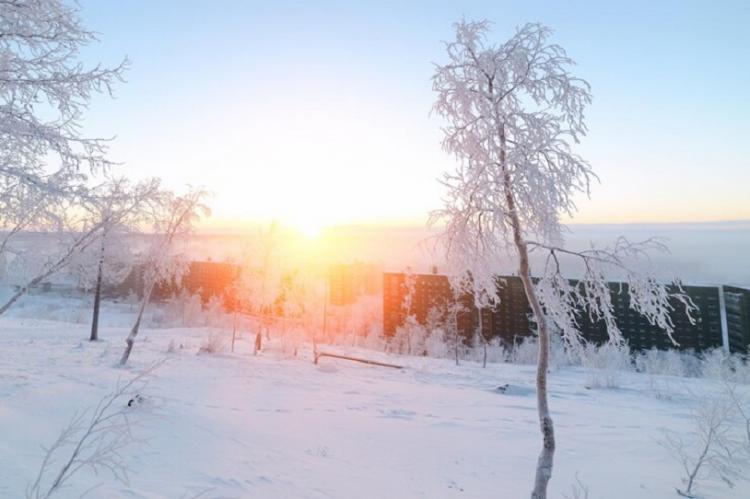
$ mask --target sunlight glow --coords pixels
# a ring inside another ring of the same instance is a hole
[[[324,227],[320,221],[313,218],[309,218],[305,219],[301,219],[293,222],[293,226],[297,232],[303,236],[308,239],[316,239],[321,233]]]

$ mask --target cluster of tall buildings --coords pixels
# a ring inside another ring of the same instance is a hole
[[[520,278],[516,276],[497,276],[499,301],[495,306],[478,309],[474,304],[473,297],[466,293],[455,297],[447,276],[434,272],[429,274],[383,273],[379,266],[356,263],[329,267],[327,304],[335,306],[352,306],[360,297],[377,294],[382,288],[383,306],[383,327],[385,335],[392,337],[410,314],[424,326],[437,317],[444,322],[449,321],[469,343],[481,325],[484,338],[498,338],[506,344],[514,344],[534,333],[531,312]],[[671,316],[674,326],[673,336],[680,348],[698,351],[721,347],[733,352],[750,353],[750,288],[727,286],[684,286],[686,292],[698,308],[691,323],[680,303],[674,303],[674,311]],[[240,270],[233,264],[212,262],[191,262],[187,273],[180,286],[170,283],[160,283],[154,298],[170,296],[181,289],[200,294],[204,301],[216,296],[226,297]],[[658,327],[630,308],[627,286],[613,281],[610,286],[618,325],[631,348],[637,350],[675,348],[668,336]],[[579,315],[580,330],[586,340],[601,343],[608,339],[604,323],[591,321],[586,313]],[[118,288],[119,293],[142,292],[143,282],[142,269],[136,268]]]
[[[508,345],[534,334],[530,308],[520,278],[516,276],[497,276],[499,301],[496,306],[478,309],[468,294],[454,296],[447,276],[436,274],[383,273],[383,321],[385,335],[393,335],[409,314],[413,315],[419,323],[426,324],[432,310],[442,311],[443,315],[456,303],[461,304],[454,320],[460,334],[468,341],[475,335],[481,321],[483,335],[487,338],[499,338]],[[732,352],[748,353],[750,342],[750,289],[731,286],[685,286],[685,290],[698,308],[691,323],[680,303],[674,303],[674,312],[671,316],[674,326],[674,337],[680,348],[700,351],[722,346]],[[630,308],[626,284],[611,282],[610,287],[618,325],[631,348],[638,350],[675,348],[664,331]],[[607,332],[604,323],[591,321],[586,313],[579,315],[580,330],[585,339],[595,342],[606,342]]]

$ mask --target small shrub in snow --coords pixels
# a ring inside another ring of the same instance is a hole
[[[551,334],[550,340],[550,370],[558,370],[565,367],[577,364],[580,360],[575,354],[567,349],[563,340],[560,334]]]
[[[449,355],[449,348],[445,338],[445,331],[441,328],[436,328],[428,332],[424,342],[426,353],[429,357],[438,358],[447,358]]]
[[[700,358],[700,363],[702,376],[706,378],[746,384],[750,383],[750,367],[744,359],[737,355],[726,354],[720,347],[703,353]]]
[[[277,334],[280,338],[280,350],[283,357],[288,359],[297,357],[298,351],[298,346],[301,342],[301,337],[296,330],[291,330],[279,335]]]
[[[514,344],[509,354],[508,359],[510,363],[517,364],[536,365],[539,353],[538,350],[536,338],[532,337],[526,337],[519,342]]]
[[[216,332],[211,332],[201,345],[198,352],[200,354],[214,354],[223,351],[225,342],[223,336]]]
[[[231,327],[231,316],[225,311],[222,299],[218,296],[213,296],[206,305],[203,312],[208,325],[215,327]]]
[[[378,327],[377,325],[372,325],[367,331],[365,336],[360,341],[359,346],[373,350],[386,351],[387,347],[387,341],[382,332],[382,327]]]
[[[637,371],[648,376],[650,388],[654,391],[655,396],[660,399],[671,399],[669,378],[664,376],[685,376],[688,363],[684,360],[694,356],[687,354],[683,354],[674,350],[661,351],[654,348],[636,355],[635,360],[635,367]]]
[[[201,326],[205,325],[205,320],[203,314],[201,298],[199,294],[190,294],[184,291],[169,301],[169,308],[171,309],[170,318],[174,324],[178,323],[183,326]]]
[[[719,348],[706,351],[701,355],[701,373],[704,378],[724,380],[728,378],[727,355]]]
[[[504,347],[501,339],[498,337],[490,340],[488,346],[488,362],[493,363],[497,363],[506,362],[507,360],[508,353]]]
[[[426,328],[417,322],[415,316],[408,316],[403,325],[399,326],[391,341],[391,349],[397,353],[408,355],[415,355],[422,356],[426,354],[425,341],[428,333]]]
[[[500,338],[493,338],[485,343],[477,334],[474,344],[470,350],[466,354],[467,358],[475,362],[483,363],[485,351],[486,348],[487,363],[500,363],[508,361],[508,353],[504,347]]]
[[[636,355],[635,362],[637,371],[653,376],[653,375],[686,376],[686,367],[681,354],[674,350],[661,351],[654,348]]]
[[[582,365],[587,371],[587,382],[586,386],[589,388],[618,388],[622,372],[632,370],[631,357],[630,349],[626,345],[620,346],[607,343],[600,346],[591,343],[587,343],[581,351],[581,361]]]
[[[684,368],[684,375],[687,377],[693,377],[697,378],[702,376],[701,361],[700,357],[696,354],[694,350],[688,350],[681,352],[674,352],[675,355],[679,355],[682,361]]]

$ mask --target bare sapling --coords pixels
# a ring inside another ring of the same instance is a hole
[[[129,418],[143,398],[141,394],[145,388],[147,379],[163,362],[156,362],[127,382],[118,382],[113,391],[101,399],[94,408],[75,415],[70,422],[60,433],[51,446],[45,448],[45,454],[35,479],[26,489],[26,499],[46,499],[62,491],[72,477],[80,471],[87,468],[97,474],[102,471],[108,471],[116,479],[127,484],[130,468],[122,454],[123,450],[135,440],[131,432],[132,423]]]
[[[207,193],[199,189],[191,189],[187,194],[179,196],[169,192],[162,193],[160,202],[156,204],[152,217],[154,233],[152,243],[146,256],[144,275],[144,288],[136,319],[126,340],[126,347],[120,361],[120,365],[125,365],[129,358],[139,331],[145,310],[150,300],[157,283],[170,279],[179,281],[187,269],[187,264],[184,259],[176,258],[172,254],[173,247],[178,239],[190,232],[194,224],[201,216],[209,214],[209,209],[202,203]]]
[[[702,481],[712,476],[717,477],[732,489],[738,481],[747,479],[748,464],[748,455],[744,452],[746,443],[743,422],[738,419],[739,414],[733,396],[736,392],[724,390],[717,393],[707,394],[691,393],[693,406],[690,412],[691,428],[687,431],[665,431],[663,439],[659,442],[674,459],[678,461],[683,471],[682,486],[675,488],[677,495],[689,498],[698,498],[698,490]]]

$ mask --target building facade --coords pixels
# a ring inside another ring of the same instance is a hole
[[[750,342],[750,289],[730,287],[706,286],[685,286],[684,290],[699,309],[693,315],[693,323],[684,312],[684,307],[676,299],[672,304],[674,311],[670,316],[674,326],[673,336],[678,345],[673,344],[666,333],[630,307],[627,284],[612,282],[610,287],[618,325],[632,350],[665,349],[675,348],[700,351],[723,346],[728,335],[727,348],[736,353],[747,353]],[[458,326],[459,332],[466,340],[472,338],[481,323],[483,333],[486,338],[498,338],[507,345],[514,344],[535,333],[530,309],[521,280],[518,276],[501,276],[497,278],[499,304],[477,311],[470,296],[454,297],[446,275],[429,274],[407,275],[403,273],[383,273],[383,311],[384,333],[392,336],[409,315],[413,315],[419,323],[426,324],[431,308],[444,309],[451,301],[461,303],[465,309]],[[605,325],[601,322],[592,322],[586,313],[579,313],[579,325],[582,335],[588,342],[603,343],[608,339]]]
[[[655,348],[663,350],[674,348],[689,350],[702,351],[723,346],[721,318],[720,288],[708,286],[684,286],[684,290],[699,310],[691,315],[695,322],[691,322],[685,311],[684,306],[677,299],[671,302],[673,312],[669,315],[674,327],[673,336],[678,345],[673,344],[666,333],[657,326],[652,324],[638,312],[630,308],[627,285],[618,283],[610,283],[612,297],[617,323],[631,349],[639,351]],[[580,320],[582,333],[585,339],[598,343],[606,342],[607,332],[602,322],[592,323],[585,313]]]
[[[723,291],[726,315],[727,331],[727,338],[729,345],[731,351],[743,351],[750,352],[750,289],[743,288],[732,286],[723,286]]]
[[[474,320],[471,316],[476,313],[476,309],[472,307],[472,297],[467,295],[454,296],[449,280],[446,275],[428,274],[383,273],[383,319],[384,335],[393,336],[409,315],[413,315],[420,324],[427,324],[431,314],[440,321],[455,321],[459,334],[467,340],[471,338],[474,330]]]

